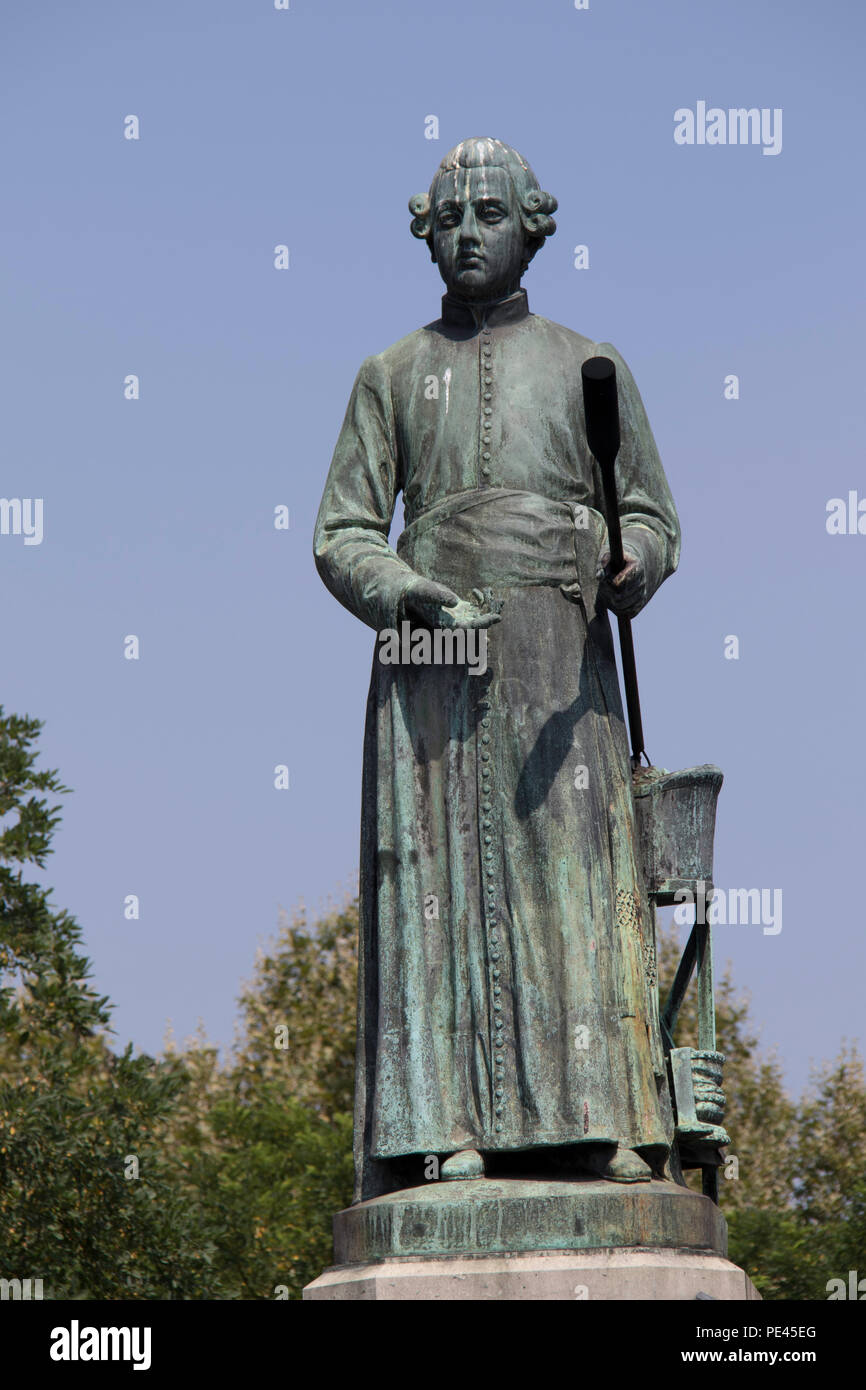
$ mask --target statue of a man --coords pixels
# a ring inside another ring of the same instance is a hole
[[[607,609],[634,617],[678,563],[679,521],[632,374],[616,351],[530,312],[520,278],[554,226],[555,203],[518,152],[493,139],[471,139],[443,158],[429,192],[410,201],[413,235],[426,240],[447,288],[440,318],[362,363],[333,458],[316,526],[315,556],[321,578],[343,605],[375,630],[485,629],[488,667],[483,675],[459,664],[386,664],[374,655],[365,734],[361,850],[361,945],[355,1131],[356,1201],[422,1182],[435,1155],[442,1178],[592,1172],[618,1182],[666,1175],[674,1129],[659,1028],[654,965],[654,924],[635,856],[631,772]],[[598,353],[617,363],[622,441],[616,472],[627,567],[617,577],[608,574],[601,478],[585,441],[580,364]],[[387,540],[397,497],[402,490],[406,525],[394,550]]]

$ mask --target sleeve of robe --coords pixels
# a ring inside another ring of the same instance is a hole
[[[316,523],[314,539],[314,554],[318,572],[330,592],[353,614],[377,631],[398,626],[402,596],[418,575],[400,559],[387,541],[400,485],[394,419],[389,380],[382,361],[372,356],[363,362],[356,379],[331,464]]]
[[[621,433],[621,445],[616,464],[617,490],[623,545],[641,559],[646,577],[645,604],[664,580],[676,570],[679,559],[681,535],[678,517],[643,403],[628,366],[615,348],[609,342],[596,345],[598,353],[611,358],[616,365]]]

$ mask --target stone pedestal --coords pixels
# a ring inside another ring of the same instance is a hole
[[[726,1259],[727,1233],[723,1215],[709,1199],[673,1183],[657,1182],[624,1185],[595,1180],[552,1182],[484,1179],[440,1182],[389,1194],[347,1209],[334,1218],[336,1264],[305,1288],[304,1300],[592,1300],[693,1300],[702,1295],[718,1301],[759,1298],[748,1277]]]

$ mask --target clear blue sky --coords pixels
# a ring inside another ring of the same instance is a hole
[[[0,699],[8,710],[44,718],[43,754],[73,788],[48,875],[57,901],[81,920],[99,987],[115,1001],[118,1038],[155,1051],[169,1019],[182,1038],[201,1018],[213,1039],[230,1042],[238,987],[283,905],[323,903],[357,872],[362,722],[374,636],[333,603],[311,565],[311,530],[334,443],[359,361],[437,315],[441,284],[423,246],[409,235],[408,196],[426,189],[438,161],[461,137],[490,134],[517,146],[559,201],[558,228],[525,278],[532,309],[619,349],[635,372],[683,522],[683,562],[635,626],[649,753],[670,769],[712,760],[725,770],[717,833],[716,883],[783,890],[783,931],[720,926],[716,939],[797,1088],[816,1059],[863,1032],[864,928],[859,871],[863,854],[864,536],[826,534],[827,500],[866,490],[863,448],[863,8],[853,0],[735,0],[721,8],[682,0],[593,0],[584,12],[568,0],[370,1],[294,0],[286,13],[269,0],[21,2],[4,6],[1,108],[4,154],[2,496],[44,498],[43,544],[0,535],[3,599]],[[697,105],[783,109],[783,150],[674,144],[674,111]],[[274,764],[289,764],[291,790],[273,790]],[[290,506],[292,530],[273,530],[273,507]],[[291,269],[273,269],[275,244],[290,246]],[[123,900],[140,895],[141,920],[124,921]],[[140,637],[140,661],[123,659],[125,635]],[[590,246],[590,269],[573,269],[575,245]],[[123,399],[127,374],[140,376],[141,399]],[[740,400],[724,400],[726,374],[739,375]],[[140,140],[122,138],[128,114],[140,118]],[[724,659],[726,635],[740,637],[740,660]],[[425,139],[425,116],[438,116],[439,141]]]

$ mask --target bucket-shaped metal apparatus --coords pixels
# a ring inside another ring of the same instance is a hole
[[[710,890],[713,876],[713,849],[717,799],[724,775],[717,766],[708,764],[673,772],[651,767],[636,768],[633,775],[633,789],[639,857],[642,862],[648,893],[657,906],[673,905],[677,891],[688,890],[694,893],[701,882]]]

